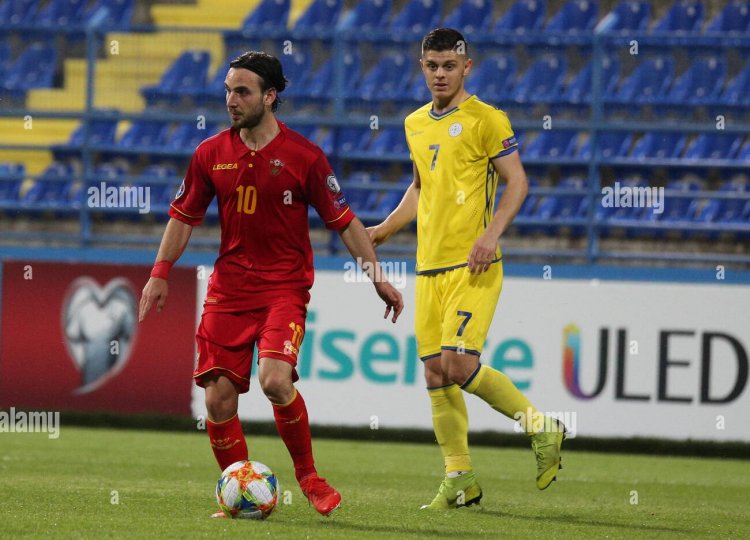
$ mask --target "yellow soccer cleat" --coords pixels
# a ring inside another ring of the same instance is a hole
[[[451,478],[446,477],[441,484],[438,493],[430,504],[422,506],[420,510],[446,510],[479,503],[482,497],[482,491],[473,472],[469,472],[459,476]]]
[[[560,422],[553,418],[545,418],[545,427],[547,431],[537,433],[531,436],[531,445],[536,457],[537,465],[537,470],[536,483],[539,490],[545,490],[556,478],[558,471],[562,468],[560,451],[562,443],[566,435],[565,426]]]

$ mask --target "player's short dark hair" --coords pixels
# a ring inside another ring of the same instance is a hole
[[[468,56],[468,45],[462,34],[457,30],[450,28],[439,28],[431,31],[422,39],[422,54],[429,50],[438,52],[445,51],[455,51]]]
[[[277,91],[277,96],[272,105],[272,111],[276,111],[281,101],[278,96],[285,88],[288,81],[284,76],[282,66],[279,59],[265,52],[253,51],[247,51],[230,62],[230,68],[242,68],[253,72],[259,76],[261,80],[260,86],[263,93],[272,87]]]

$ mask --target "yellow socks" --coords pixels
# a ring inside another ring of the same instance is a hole
[[[529,435],[542,431],[544,424],[544,417],[515,386],[506,375],[488,366],[480,365],[477,370],[462,386],[464,390],[479,397],[490,405],[494,409],[508,417],[518,421]]]
[[[431,400],[434,431],[445,461],[446,474],[459,471],[472,471],[468,447],[468,416],[461,388],[455,384],[449,386],[431,389],[427,389]]]

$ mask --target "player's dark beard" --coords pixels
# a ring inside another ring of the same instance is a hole
[[[236,122],[234,126],[237,129],[252,129],[258,125],[264,117],[265,111],[264,107],[262,105],[257,109],[249,113]]]

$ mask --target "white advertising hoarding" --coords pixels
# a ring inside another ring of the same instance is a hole
[[[682,284],[506,277],[501,297],[481,360],[509,375],[537,408],[565,420],[573,436],[634,436],[685,439],[750,441],[748,370],[750,350],[750,287],[734,285]],[[414,275],[405,276],[405,310],[396,325],[382,319],[384,307],[370,283],[349,283],[342,272],[318,271],[309,310],[306,332],[297,369],[301,377],[297,385],[308,406],[311,423],[354,426],[432,428],[431,413],[414,335]],[[475,396],[466,395],[471,430],[514,431],[514,422],[500,415]],[[239,413],[242,420],[273,420],[272,409],[254,378],[249,393],[241,397]],[[193,412],[195,417],[205,415],[202,388],[193,391]],[[201,281],[198,292],[201,305],[207,282]]]

